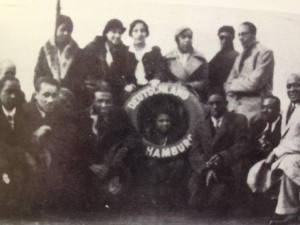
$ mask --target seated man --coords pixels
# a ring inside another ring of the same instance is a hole
[[[259,162],[253,166],[249,172],[248,179],[248,184],[253,192],[264,192],[272,187],[281,180],[277,204],[274,217],[271,219],[270,224],[290,224],[296,221],[300,206],[299,194],[300,188],[300,179],[299,175],[300,167],[300,138],[299,134],[300,126],[300,106],[299,108],[300,100],[300,74],[291,74],[287,81],[287,93],[291,102],[288,108],[283,115],[281,130],[281,139],[279,145],[273,149],[273,150],[266,159]]]
[[[208,93],[208,103],[210,107],[210,111],[204,121],[199,122],[198,127],[193,136],[193,141],[192,148],[189,154],[189,160],[192,167],[193,171],[189,184],[190,196],[189,204],[193,207],[205,208],[208,206],[223,206],[227,207],[231,200],[238,199],[237,194],[242,194],[243,184],[246,184],[243,177],[245,168],[244,160],[249,152],[248,147],[248,139],[249,137],[246,117],[242,115],[233,113],[226,110],[227,103],[225,93],[223,90],[215,88]]]
[[[31,140],[32,151],[36,162],[36,167],[35,172],[32,177],[31,185],[28,192],[33,193],[30,197],[31,203],[38,209],[44,208],[45,209],[56,208],[62,206],[69,208],[75,207],[76,195],[74,182],[76,178],[74,175],[74,170],[77,160],[77,129],[66,116],[61,115],[61,110],[58,110],[59,102],[59,95],[60,87],[57,81],[49,77],[40,77],[35,84],[35,92],[32,100],[27,106],[29,128],[29,133],[32,135]],[[31,187],[34,191],[30,191]]]
[[[20,101],[22,95],[19,80],[13,77],[8,76],[2,78],[0,81],[0,98],[1,102],[0,117],[0,175],[1,176],[0,187],[1,191],[0,196],[0,208],[1,212],[14,212],[17,208],[21,209],[22,199],[21,195],[26,179],[28,179],[28,172],[29,166],[26,160],[26,153],[28,146],[29,137],[26,132],[27,124],[27,118]]]
[[[281,124],[280,105],[280,101],[278,97],[272,96],[267,96],[262,99],[261,110],[261,116],[256,116],[250,120],[251,142],[253,151],[250,155],[254,163],[258,161],[266,158],[269,154],[279,143],[281,136]]]
[[[131,181],[131,176],[130,165],[135,161],[134,156],[137,150],[138,137],[126,113],[123,109],[114,106],[111,88],[105,81],[98,81],[94,95],[93,104],[79,115],[79,126],[81,133],[80,137],[82,145],[82,164],[86,179],[85,185],[89,203],[92,208],[112,207],[117,206],[116,203],[122,203],[128,192]]]

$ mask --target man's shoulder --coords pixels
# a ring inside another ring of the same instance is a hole
[[[273,55],[273,50],[272,50],[269,48],[263,45],[259,42],[257,42],[254,47],[253,50],[258,51],[262,53],[272,53]]]

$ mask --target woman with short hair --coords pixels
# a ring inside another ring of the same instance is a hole
[[[88,66],[88,77],[86,77],[86,85],[91,89],[95,80],[104,80],[108,82],[111,86],[115,97],[115,101],[117,105],[123,105],[125,98],[126,91],[128,91],[134,82],[134,77],[132,76],[134,73],[134,67],[132,62],[134,61],[134,55],[128,51],[128,47],[122,43],[122,36],[126,29],[121,21],[117,19],[113,19],[108,21],[102,33],[102,36],[96,36],[94,40],[87,45],[84,49],[84,53],[86,62]]]
[[[164,61],[160,48],[157,46],[150,47],[150,46],[146,44],[146,39],[150,34],[148,25],[144,20],[137,19],[132,22],[130,26],[129,32],[129,36],[132,37],[133,41],[132,45],[128,48],[130,52],[134,53],[135,57],[134,65],[135,67],[134,75],[135,83],[137,87],[142,87],[150,83],[155,85],[159,83],[162,76],[161,74],[165,66]]]

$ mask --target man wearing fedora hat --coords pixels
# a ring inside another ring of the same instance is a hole
[[[84,48],[84,54],[88,69],[87,73],[86,82],[87,88],[96,80],[105,80],[111,85],[115,98],[116,104],[121,105],[123,104],[125,97],[126,90],[130,92],[135,88],[133,84],[135,80],[134,75],[135,69],[134,65],[135,57],[133,53],[129,52],[128,47],[123,44],[121,38],[126,29],[120,20],[116,19],[108,21],[102,33],[102,36],[96,36],[95,39]]]

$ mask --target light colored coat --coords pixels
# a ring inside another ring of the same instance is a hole
[[[256,115],[260,113],[260,97],[268,95],[272,93],[273,83],[274,62],[274,58],[272,50],[266,48],[256,41],[253,46],[246,50],[237,57],[233,67],[229,76],[224,86],[226,93],[233,93],[233,96],[229,97],[228,100],[229,101],[228,108],[231,111],[235,111],[242,114],[246,115],[249,119]],[[244,62],[240,65],[244,54],[246,54]]]
[[[278,173],[278,169],[282,170],[290,179],[300,186],[300,106],[298,106],[292,114],[288,124],[285,123],[288,109],[283,115],[281,130],[282,137],[279,144],[273,151],[278,158],[272,165],[271,168],[266,168],[264,165],[264,160],[261,161],[254,165],[249,172],[248,177],[248,184],[252,191],[257,192],[263,192],[269,188],[274,184],[279,181],[281,177],[281,173]]]

